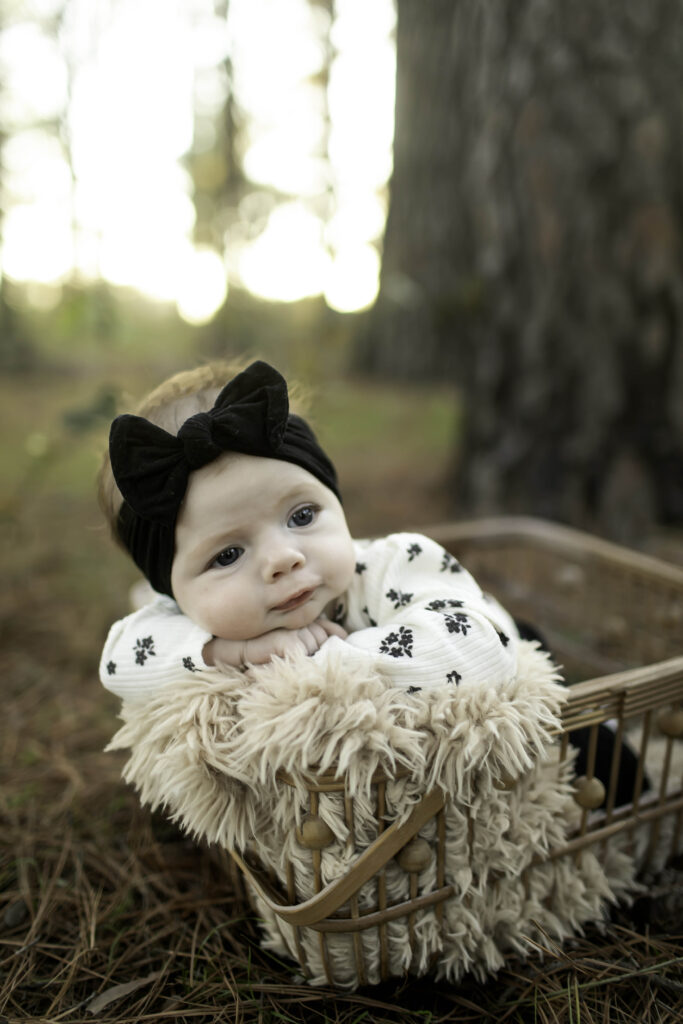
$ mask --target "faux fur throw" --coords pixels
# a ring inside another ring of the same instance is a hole
[[[346,780],[346,796],[353,798],[355,842],[351,843],[341,793],[321,793],[318,813],[333,831],[336,840],[320,853],[323,886],[339,877],[377,836],[376,803],[371,777],[380,768],[392,779],[386,786],[386,820],[404,820],[424,794],[438,786],[447,797],[445,883],[455,888],[439,915],[433,906],[415,913],[413,951],[405,917],[386,925],[391,974],[434,972],[453,981],[470,971],[482,978],[501,967],[510,952],[525,954],[577,932],[586,921],[600,921],[607,904],[633,888],[634,866],[627,854],[609,847],[599,863],[593,852],[543,861],[545,853],[562,845],[579,815],[571,794],[571,764],[558,764],[558,750],[549,737],[566,694],[548,657],[533,643],[521,641],[517,678],[499,689],[462,684],[412,693],[392,687],[370,667],[338,657],[279,660],[214,682],[201,677],[169,687],[154,700],[123,703],[123,724],[107,749],[131,748],[123,776],[138,789],[142,803],[163,808],[193,836],[255,856],[277,876],[286,893],[287,861],[293,865],[299,901],[315,894],[311,852],[298,843],[295,827],[309,810],[305,776],[333,769]],[[380,936],[376,927],[359,932],[366,977],[357,970],[352,936],[336,933],[325,936],[325,954],[335,985],[348,988],[380,980]],[[296,933],[257,898],[264,921],[266,947],[295,958],[303,950],[311,983],[326,983],[320,934],[304,926]],[[389,901],[410,898],[409,877],[392,859],[384,870]],[[377,884],[371,879],[357,894],[361,910],[377,907]],[[435,857],[418,878],[418,895],[436,889]],[[433,819],[419,833],[434,846],[436,827]],[[518,779],[510,789],[501,788],[502,778]]]

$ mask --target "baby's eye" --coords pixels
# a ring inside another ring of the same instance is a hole
[[[296,510],[291,516],[288,522],[288,526],[299,527],[303,527],[311,524],[315,518],[317,507],[312,505],[307,505]]]
[[[235,563],[244,551],[239,547],[228,547],[219,553],[213,561],[212,566],[226,567]]]

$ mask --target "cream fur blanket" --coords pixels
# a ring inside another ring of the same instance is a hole
[[[293,863],[299,900],[313,896],[312,853],[298,843],[295,827],[309,810],[304,775],[334,768],[346,778],[347,795],[354,799],[355,847],[349,840],[341,794],[321,794],[318,813],[331,828],[336,840],[320,854],[323,885],[337,878],[377,836],[372,777],[378,767],[395,779],[386,786],[386,820],[403,820],[424,793],[438,786],[446,796],[446,881],[455,891],[445,903],[440,923],[433,906],[415,913],[415,948],[411,951],[405,917],[388,923],[390,973],[436,971],[437,976],[457,980],[470,971],[481,978],[499,969],[510,952],[525,954],[577,932],[585,922],[602,919],[606,905],[633,889],[634,867],[628,856],[612,848],[599,863],[592,852],[531,864],[563,843],[578,815],[571,793],[571,765],[560,765],[550,735],[566,693],[546,655],[530,642],[521,642],[517,678],[498,690],[463,684],[413,693],[389,686],[375,671],[337,657],[281,660],[215,681],[197,675],[190,683],[171,685],[150,702],[126,702],[122,710],[123,724],[107,749],[131,748],[124,775],[151,808],[162,807],[193,836],[256,856],[285,886],[287,861]],[[267,947],[296,959],[299,940],[312,984],[325,983],[319,932],[301,927],[298,936],[259,900]],[[353,989],[359,982],[351,935],[327,934],[327,959],[336,985]],[[367,981],[379,982],[380,942],[377,927],[360,932]],[[389,900],[409,898],[409,876],[392,860],[385,872]],[[418,875],[418,895],[437,888],[434,862]],[[376,884],[371,880],[357,894],[361,909],[376,907]],[[432,819],[419,834],[433,844],[436,825]],[[500,787],[506,775],[519,780],[509,790]],[[277,774],[285,771],[295,784],[286,784]]]

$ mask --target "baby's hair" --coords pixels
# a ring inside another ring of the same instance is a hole
[[[220,360],[177,373],[163,382],[148,394],[132,411],[172,434],[176,434],[182,425],[189,417],[212,408],[219,393],[228,381],[243,370],[253,360],[243,358],[231,360]],[[99,505],[107,522],[113,539],[120,545],[116,527],[117,518],[123,499],[114,479],[108,449],[104,454],[97,480]],[[288,386],[291,411],[302,415],[307,403],[303,391],[295,384]]]

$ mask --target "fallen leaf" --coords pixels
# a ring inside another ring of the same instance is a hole
[[[106,990],[92,999],[87,1006],[87,1010],[90,1014],[95,1015],[99,1013],[111,1003],[158,979],[162,975],[163,971],[157,971],[143,978],[136,979],[129,982],[116,985]]]

